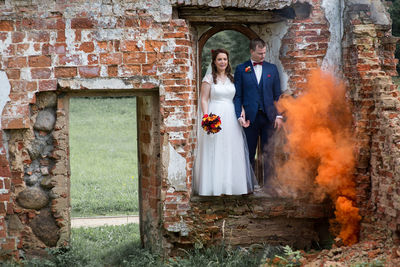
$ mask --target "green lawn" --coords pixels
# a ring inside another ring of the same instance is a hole
[[[91,228],[76,228],[72,229],[72,236],[69,248],[51,249],[48,250],[51,256],[47,259],[32,259],[23,261],[22,265],[11,262],[4,263],[4,266],[10,267],[25,266],[29,267],[33,266],[48,267],[83,267],[134,266],[159,267],[163,266],[174,267],[201,267],[205,266],[220,267],[258,267],[265,257],[265,251],[251,252],[238,248],[229,248],[225,246],[218,246],[205,249],[203,248],[198,248],[194,250],[181,250],[183,257],[164,259],[146,249],[141,248],[140,239],[139,228],[137,224],[129,224],[120,226],[106,226]]]
[[[136,109],[136,98],[72,98],[70,102],[70,123],[69,128],[71,180],[71,195],[72,217],[92,216],[101,215],[134,214],[138,212],[137,140]]]

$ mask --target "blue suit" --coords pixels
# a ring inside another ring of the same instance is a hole
[[[237,118],[239,119],[243,105],[246,115],[246,120],[250,120],[250,126],[244,129],[249,149],[249,153],[250,161],[254,167],[254,161],[258,138],[261,135],[262,146],[265,150],[269,139],[272,135],[274,131],[274,123],[278,113],[273,101],[278,101],[281,94],[281,90],[279,74],[276,65],[264,61],[262,67],[262,71],[260,83],[258,83],[253,66],[250,60],[237,66],[234,77],[236,92],[234,99],[235,110]],[[264,184],[266,184],[266,179],[273,169],[266,167],[264,175]]]

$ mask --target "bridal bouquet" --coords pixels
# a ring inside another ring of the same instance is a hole
[[[212,133],[213,134],[217,133],[223,128],[219,127],[221,126],[221,121],[220,117],[212,113],[208,114],[206,114],[203,116],[202,123],[201,122],[202,127],[207,133],[208,134]]]

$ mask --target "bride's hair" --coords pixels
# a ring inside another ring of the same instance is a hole
[[[229,53],[227,50],[219,48],[220,49],[211,50],[212,62],[211,60],[212,71],[212,75],[214,84],[216,84],[217,74],[217,67],[215,63],[216,57],[219,55],[217,54],[223,53],[227,55],[228,63],[228,64],[225,70],[225,73],[227,76],[231,81],[232,82],[234,82],[233,77],[231,73],[231,68],[229,60]]]

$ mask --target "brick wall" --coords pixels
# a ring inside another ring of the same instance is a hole
[[[11,86],[9,100],[1,113],[2,129],[0,143],[0,257],[18,256],[19,250],[41,250],[43,246],[29,227],[29,222],[41,212],[31,209],[22,209],[16,201],[17,194],[25,188],[24,175],[24,164],[30,160],[28,151],[32,138],[32,129],[36,116],[32,110],[41,92],[52,91],[58,93],[57,120],[54,133],[54,157],[57,161],[52,173],[59,183],[56,189],[59,197],[51,202],[50,207],[61,233],[58,246],[68,243],[69,227],[69,197],[67,96],[91,93],[112,95],[127,92],[138,97],[139,152],[141,181],[141,231],[144,244],[157,250],[164,248],[166,253],[174,253],[178,247],[191,247],[199,237],[207,244],[223,241],[227,229],[235,233],[229,237],[229,242],[240,245],[265,240],[282,244],[287,237],[290,244],[295,244],[296,234],[284,228],[285,219],[294,229],[301,228],[305,243],[296,245],[306,247],[320,237],[314,225],[332,216],[330,203],[316,204],[301,200],[273,201],[267,197],[199,199],[191,195],[191,175],[196,137],[197,41],[199,37],[188,21],[178,18],[172,7],[198,6],[197,1],[161,1],[158,5],[152,1],[67,1],[50,2],[4,1],[0,3],[0,69],[6,73]],[[399,149],[398,92],[389,77],[394,74],[393,41],[387,27],[371,22],[371,5],[352,6],[351,0],[346,6],[343,67],[353,105],[357,143],[357,160],[358,205],[362,208],[364,234],[376,220],[382,225],[389,223],[392,232],[398,228],[397,190],[399,171]],[[299,93],[304,86],[308,70],[321,66],[326,55],[331,35],[322,0],[307,1],[312,7],[310,15],[304,18],[285,19],[287,31],[282,40],[279,60],[288,79],[287,87],[291,93]],[[255,10],[281,9],[298,1],[256,1],[249,4]],[[201,7],[246,7],[242,1],[236,6],[230,1],[205,2]],[[268,225],[276,225],[275,232],[256,233]],[[268,31],[266,25],[254,25],[262,37]],[[171,179],[171,173],[177,174],[178,180]],[[314,227],[305,227],[306,221]],[[272,240],[274,234],[280,238]]]
[[[363,217],[361,232],[361,238],[365,239],[378,238],[375,234],[384,232],[387,239],[398,239],[395,233],[398,229],[399,219],[399,208],[397,204],[400,172],[399,171],[399,135],[400,129],[399,118],[399,92],[391,77],[397,75],[395,66],[398,61],[393,57],[397,38],[391,37],[391,25],[378,23],[370,18],[370,6],[363,4],[359,4],[349,1],[346,6],[345,35],[343,44],[344,58],[344,64],[343,71],[348,81],[349,87],[349,93],[353,106],[357,161],[356,179],[357,185],[357,201]]]

